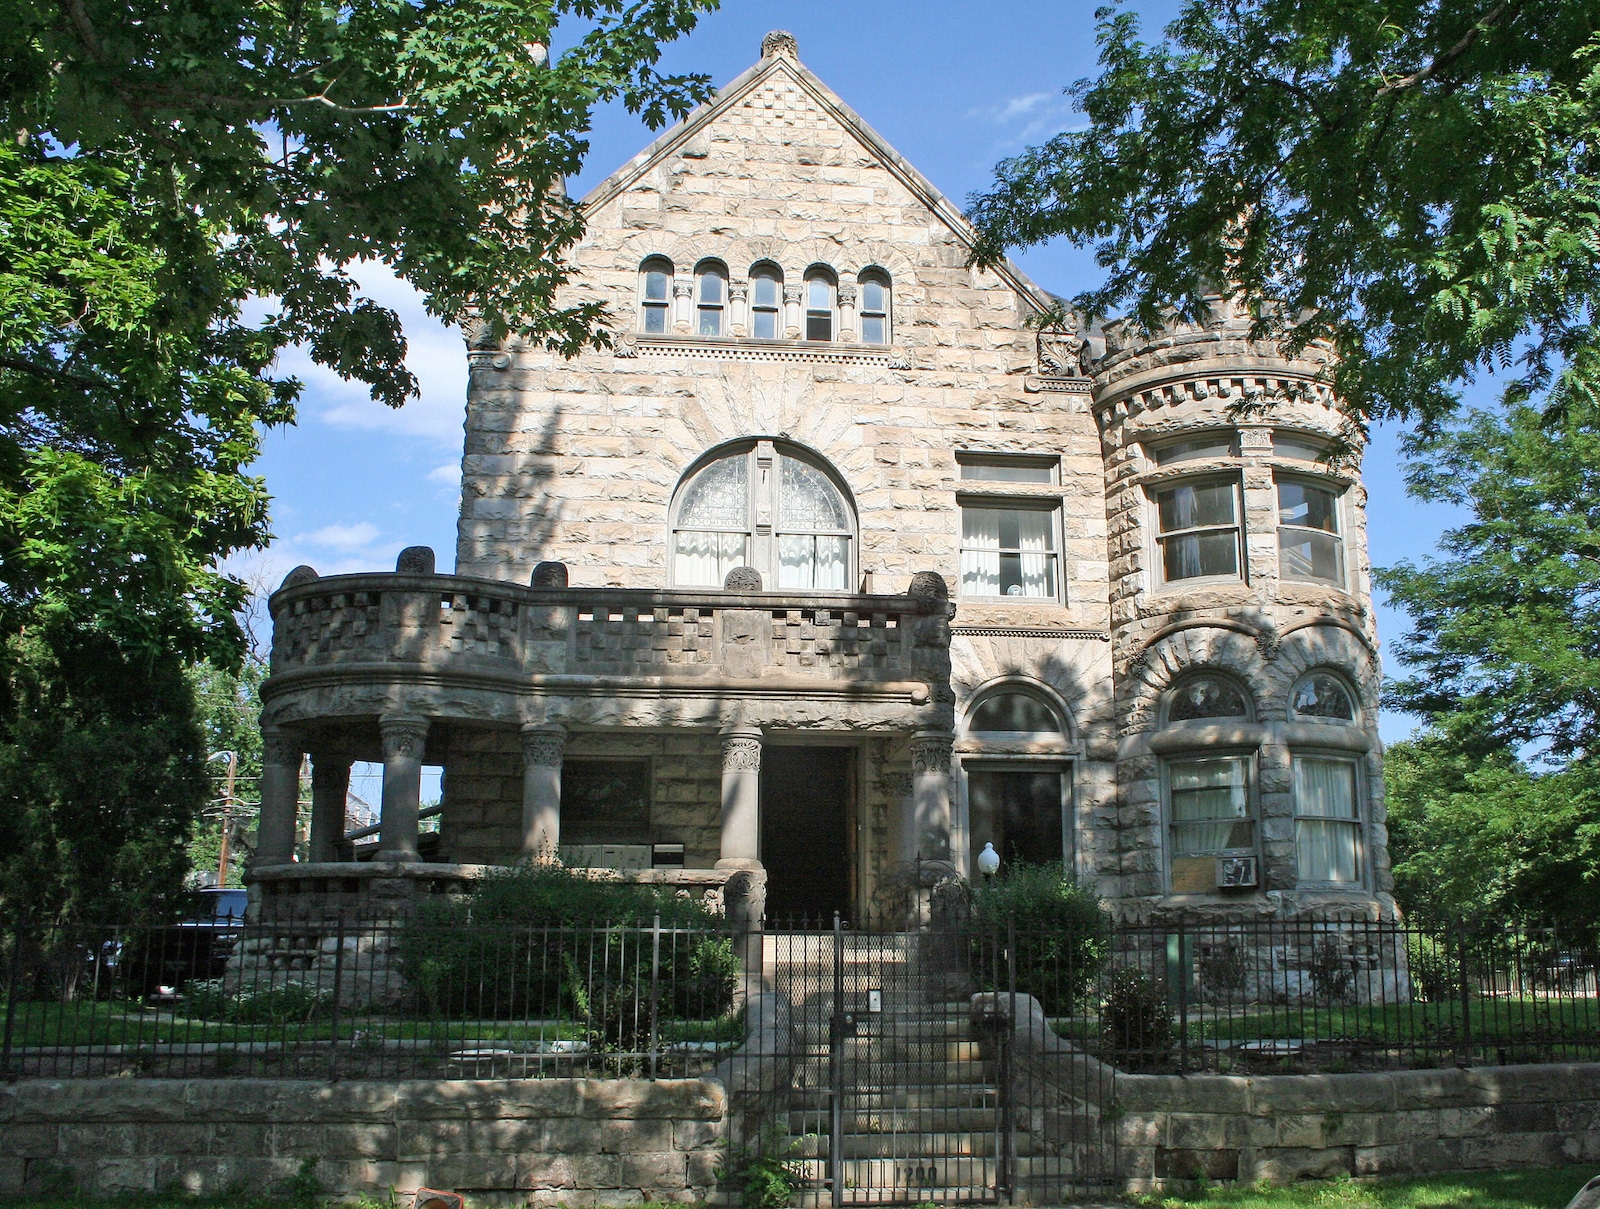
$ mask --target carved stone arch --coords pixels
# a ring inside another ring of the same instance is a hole
[[[629,232],[618,246],[618,271],[636,271],[643,262],[653,256],[664,257],[672,262],[675,275],[691,273],[695,264],[706,258],[725,259],[721,242],[692,238],[656,231]]]
[[[1273,697],[1261,703],[1274,720],[1288,718],[1288,697],[1294,685],[1308,672],[1317,668],[1326,668],[1336,673],[1353,687],[1363,720],[1370,725],[1378,714],[1381,679],[1377,662],[1363,638],[1344,626],[1331,622],[1310,622],[1284,634],[1279,658],[1273,668]]]
[[[1208,669],[1225,673],[1245,687],[1252,696],[1256,718],[1263,717],[1272,686],[1266,675],[1266,663],[1251,632],[1201,623],[1156,639],[1141,651],[1143,668],[1136,668],[1141,659],[1136,656],[1135,669],[1125,681],[1122,694],[1124,733],[1130,734],[1154,729],[1159,723],[1161,701],[1168,690],[1187,674]]]
[[[890,276],[892,286],[913,281],[916,269],[913,262],[897,248],[875,241],[850,244],[840,250],[841,261],[836,266],[843,275],[854,281],[867,269],[877,268]]]
[[[1068,744],[1077,744],[1081,734],[1075,710],[1059,687],[1038,676],[1017,670],[993,676],[973,686],[960,686],[965,703],[958,722],[957,734],[966,736],[969,721],[973,712],[984,700],[1008,691],[1017,691],[1042,699],[1057,717],[1063,726],[1063,737]]]

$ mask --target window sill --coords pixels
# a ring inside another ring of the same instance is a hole
[[[837,342],[757,339],[753,337],[633,334],[618,335],[613,351],[618,358],[628,359],[650,356],[684,356],[731,360],[791,361],[870,365],[894,369],[913,369],[914,363],[908,350],[895,346]]]

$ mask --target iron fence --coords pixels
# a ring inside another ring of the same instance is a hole
[[[656,1078],[701,1074],[742,1044],[751,989],[774,990],[780,963],[799,970],[809,935],[831,935],[833,928],[770,923],[760,939],[656,921],[586,927],[360,925],[319,919],[200,927],[13,926],[0,935],[4,998],[0,1076],[250,1075],[335,1078],[600,1076]],[[1551,927],[1509,926],[1490,933],[1355,919],[1112,926],[1079,935],[971,919],[913,934],[922,970],[935,954],[942,1003],[972,1005],[962,1041],[984,1042],[987,994],[1011,996],[1002,1014],[1025,1013],[1071,1053],[1125,1072],[1301,1073],[1600,1059],[1600,960],[1593,935],[1574,937]],[[861,927],[845,991],[862,992],[899,943]],[[788,1006],[809,1011],[826,986],[820,983]]]

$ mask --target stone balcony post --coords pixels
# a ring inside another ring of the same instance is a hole
[[[731,280],[728,287],[729,305],[729,334],[735,337],[743,337],[749,335],[750,325],[750,314],[748,300],[749,284],[747,280]]]
[[[381,861],[415,861],[419,859],[418,844],[422,761],[429,723],[427,718],[407,715],[387,715],[380,720],[384,761],[379,851],[376,858]]]
[[[349,753],[338,750],[317,750],[312,755],[312,796],[309,856],[311,862],[329,862],[339,860],[339,849],[346,830],[346,812],[351,764]]]
[[[673,283],[674,307],[673,332],[679,335],[691,334],[694,329],[694,280],[690,278],[676,278]]]
[[[553,861],[557,855],[560,831],[561,780],[566,730],[560,724],[526,724],[521,729],[523,760],[522,850],[525,856],[536,861]]]
[[[258,865],[281,865],[293,861],[296,836],[300,771],[303,758],[302,742],[290,732],[273,728],[263,728],[263,762],[260,783],[260,814],[254,863]]]
[[[912,819],[906,837],[913,849],[903,854],[905,860],[950,861],[952,824],[951,785],[952,734],[942,731],[918,731],[911,742],[912,773]]]
[[[723,764],[722,783],[720,857],[717,868],[760,869],[760,776],[762,734],[758,726],[736,725],[724,731],[722,737]]]

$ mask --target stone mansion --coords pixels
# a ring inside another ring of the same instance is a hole
[[[800,62],[793,38],[771,33],[757,64],[591,192],[571,297],[605,304],[615,347],[571,358],[472,334],[456,571],[439,574],[431,550],[408,549],[394,572],[325,577],[298,567],[273,597],[273,665],[262,695],[266,759],[253,883],[258,903],[402,909],[409,896],[541,853],[717,895],[733,875],[765,891],[767,918],[865,919],[894,887],[958,873],[972,879],[985,844],[1010,863],[1063,863],[1126,920],[1392,914],[1376,715],[1379,678],[1360,480],[1348,457],[1330,458],[1345,419],[1314,348],[1295,361],[1248,339],[1249,321],[1218,303],[1209,322],[1144,336],[1114,322],[1087,335],[1029,324],[1055,301],[1011,267],[970,268],[971,231],[961,214]],[[345,834],[349,767],[381,760],[385,775],[376,853],[357,861]],[[298,779],[305,755],[313,766],[309,848],[296,860]],[[418,824],[423,766],[443,768],[437,831]]]

